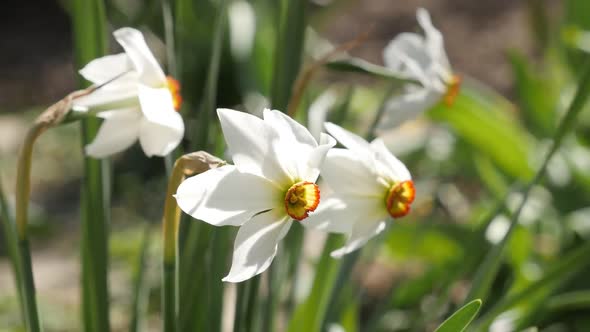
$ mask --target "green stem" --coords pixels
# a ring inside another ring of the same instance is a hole
[[[16,230],[18,241],[18,249],[17,270],[20,274],[21,279],[20,283],[24,310],[25,324],[28,332],[36,332],[41,330],[38,315],[38,310],[35,297],[35,290],[31,259],[29,247],[27,227],[28,217],[28,205],[30,194],[30,182],[32,158],[32,153],[35,141],[43,132],[49,128],[50,124],[37,119],[34,124],[27,133],[20,151],[17,167],[16,190]]]
[[[22,274],[18,260],[19,258],[19,250],[17,246],[17,235],[14,223],[10,214],[10,210],[0,178],[0,220],[0,224],[2,224],[2,232],[3,232],[7,250],[9,254],[10,259],[13,269],[13,276],[17,290],[18,297],[20,304],[21,312],[24,315],[25,310],[24,303],[25,302],[24,295],[22,291]],[[25,318],[23,315],[23,321]]]
[[[547,291],[548,289],[553,290],[563,283],[570,277],[576,273],[587,267],[590,263],[586,258],[590,253],[590,242],[585,242],[583,245],[561,258],[559,263],[555,265],[539,280],[529,285],[525,288],[518,292],[501,300],[484,315],[481,318],[477,327],[488,327],[497,316],[509,308],[517,304],[524,299],[530,298],[539,290]],[[565,277],[563,272],[566,272]]]
[[[178,286],[179,282],[178,277],[178,235],[181,213],[181,211],[173,195],[186,176],[191,176],[204,172],[209,169],[225,164],[225,162],[206,153],[201,151],[185,155],[176,160],[174,167],[170,176],[166,196],[162,221],[163,237],[163,283],[162,287],[163,329],[167,332],[176,332],[176,323],[179,311],[178,302]]]
[[[371,123],[368,130],[365,138],[369,141],[373,140],[376,136],[376,130],[381,120],[387,109],[386,105],[388,100],[395,89],[397,84],[391,84],[384,95],[376,114]]]
[[[147,302],[147,298],[149,293],[149,286],[146,280],[145,274],[148,261],[148,255],[151,242],[151,230],[150,225],[146,225],[144,231],[139,256],[137,262],[137,266],[135,273],[132,306],[132,318],[131,316],[129,331],[132,332],[137,332],[141,330],[140,328],[141,318],[145,314]]]
[[[249,281],[247,281],[237,284],[236,289],[237,287],[237,292],[235,306],[235,312],[233,330],[235,332],[241,332],[245,330],[244,324],[243,324],[246,317],[247,303],[248,295],[251,284]]]
[[[222,50],[225,28],[225,24],[227,12],[227,0],[220,0],[219,3],[217,16],[215,22],[212,50],[207,76],[202,106],[200,110],[199,127],[196,133],[197,137],[196,141],[197,149],[206,149],[209,143],[209,131],[211,115],[214,110],[217,96],[217,88],[219,72],[221,61]]]
[[[20,254],[20,258],[19,262],[23,280],[21,281],[22,287],[22,291],[24,295],[24,302],[26,321],[26,328],[28,332],[37,332],[42,330],[40,324],[36,299],[31,257],[29,247],[28,239],[21,239],[18,243]]]
[[[258,305],[258,297],[260,281],[260,275],[259,275],[247,281],[250,285],[248,294],[247,295],[247,309],[245,315],[245,332],[250,332],[255,331],[256,316]]]
[[[465,303],[478,298],[482,299],[486,298],[499,269],[506,246],[509,241],[518,222],[519,217],[526,202],[532,188],[541,180],[550,161],[553,156],[558,149],[567,132],[571,129],[577,116],[582,109],[587,99],[590,86],[590,61],[588,61],[582,71],[582,75],[575,96],[557,130],[554,137],[553,142],[540,167],[533,178],[525,187],[522,192],[523,197],[514,214],[511,216],[509,229],[503,239],[489,252],[480,268],[476,273],[470,292],[466,298]]]
[[[183,159],[178,159],[175,163],[169,181],[165,201],[163,221],[163,282],[162,289],[163,295],[162,299],[163,321],[163,330],[166,332],[176,332],[176,321],[178,305],[177,300],[178,285],[177,278],[177,259],[178,247],[177,243],[178,233],[178,227],[180,220],[181,212],[173,196],[178,187],[185,177]]]
[[[237,285],[237,295],[235,305],[235,312],[233,332],[249,332],[254,330],[254,320],[260,276],[256,276]]]

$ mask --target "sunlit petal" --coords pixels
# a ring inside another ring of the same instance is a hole
[[[134,143],[138,139],[139,125],[139,121],[141,114],[138,109],[130,109],[126,110],[119,110],[101,113],[104,120],[96,136],[92,142],[85,147],[86,154],[95,158],[103,158],[126,149]]]
[[[251,174],[239,172],[236,167],[227,165],[219,168],[213,169],[185,180],[179,187],[175,196],[178,204],[181,209],[195,218],[216,226],[228,225],[239,226],[255,214],[277,206],[276,202],[281,199],[281,192],[269,181],[261,177]]]
[[[255,174],[269,179],[277,183],[285,183],[293,180],[281,162],[279,162],[277,154],[275,150],[279,139],[279,133],[263,120],[253,115],[228,109],[218,109],[217,111],[230,154],[236,166],[240,171]]]
[[[376,153],[376,159],[383,166],[379,169],[387,176],[387,178],[395,180],[397,182],[411,180],[411,175],[409,171],[405,165],[389,151],[382,139],[378,138],[371,142],[371,146]]]
[[[329,134],[335,138],[338,142],[347,148],[353,151],[362,155],[370,154],[369,144],[366,140],[359,136],[337,125],[328,122],[324,125]]]
[[[376,173],[376,169],[369,168],[366,161],[362,160],[355,152],[345,149],[331,149],[328,153],[325,161],[322,166],[322,175],[330,187],[338,194],[350,194],[360,196],[366,196],[377,197],[384,196],[387,189],[385,185],[379,181]]]
[[[248,279],[265,271],[270,265],[276,254],[279,241],[285,236],[292,223],[288,217],[274,211],[270,211],[255,216],[241,226],[235,239],[231,270],[222,281],[233,282],[240,282]]]
[[[364,245],[372,238],[382,232],[386,228],[387,222],[386,223],[387,216],[383,215],[376,215],[373,213],[361,218],[355,222],[348,240],[344,247],[332,252],[331,256],[335,258],[341,257],[358,249]]]
[[[415,118],[435,105],[442,98],[442,93],[431,88],[424,88],[420,87],[412,91],[392,98],[388,100],[385,106],[386,111],[378,125],[378,130],[385,130],[397,127],[404,122]]]
[[[349,234],[352,230],[353,223],[357,216],[357,211],[351,208],[341,199],[335,196],[330,196],[328,197],[323,197],[317,209],[307,218],[301,222],[303,226],[326,232]]]
[[[119,75],[133,69],[128,56],[124,53],[114,55],[109,55],[99,58],[93,60],[84,66],[79,72],[85,79],[95,84],[101,84],[110,80]]]
[[[123,48],[139,75],[140,79],[143,83],[155,87],[163,86],[166,82],[166,77],[164,73],[146,43],[142,33],[138,30],[127,27],[116,30],[113,34],[115,38]]]

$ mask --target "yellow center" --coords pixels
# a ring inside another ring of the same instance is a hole
[[[404,216],[408,214],[410,210],[410,204],[414,201],[415,195],[415,190],[413,182],[410,180],[401,182],[397,183],[394,183],[389,190],[386,199],[386,204],[388,213],[394,218],[399,218]]]
[[[177,80],[170,76],[167,76],[167,82],[166,86],[170,92],[172,96],[174,109],[178,111],[180,108],[182,104],[182,97],[180,93],[180,84]]]
[[[318,186],[314,183],[302,181],[294,184],[289,188],[285,195],[284,202],[287,214],[294,219],[300,221],[308,217],[309,211],[313,212],[318,206],[320,199],[320,191]]]
[[[447,83],[447,91],[443,98],[444,102],[446,106],[451,107],[454,103],[455,100],[459,93],[462,80],[460,76],[456,75],[452,75],[450,80]]]

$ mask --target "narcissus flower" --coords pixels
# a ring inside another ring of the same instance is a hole
[[[279,241],[286,235],[294,220],[303,221],[317,208],[320,201],[320,191],[315,183],[328,150],[335,145],[335,140],[324,133],[318,144],[307,129],[284,114],[275,110],[264,110],[264,120],[247,113],[226,109],[217,109],[221,125],[234,165],[228,165],[202,173],[186,180],[179,186],[176,196],[178,204],[183,211],[214,226],[240,226],[234,245],[232,266],[229,273],[223,280],[231,282],[241,282],[265,271],[271,263],[276,253]]]
[[[394,97],[387,102],[387,111],[379,126],[382,129],[392,128],[409,119],[413,118],[442,100],[447,105],[452,105],[459,91],[461,80],[459,76],[454,74],[452,70],[444,48],[443,35],[433,26],[429,13],[421,7],[417,12],[417,19],[425,34],[424,36],[414,33],[402,33],[392,40],[384,50],[384,62],[387,68],[403,78],[414,80],[420,84],[406,84],[404,94]]]
[[[93,142],[86,146],[85,150],[88,155],[98,158],[102,158],[126,149],[138,140],[146,156],[165,156],[180,143],[184,133],[184,124],[181,116],[176,111],[180,106],[181,101],[179,83],[175,80],[166,76],[148,47],[141,32],[131,28],[122,28],[114,31],[114,37],[123,48],[125,53],[107,56],[93,60],[80,70],[80,74],[86,79],[99,85],[118,77],[91,94],[76,100],[72,109],[79,111],[90,111],[97,112],[97,116],[104,120]]]
[[[382,140],[378,138],[369,143],[360,137],[334,124],[326,123],[325,127],[331,135],[337,139],[346,149],[335,148],[330,150],[322,167],[322,176],[328,187],[333,191],[324,197],[322,203],[313,215],[308,218],[303,225],[325,231],[347,234],[349,238],[344,247],[331,253],[333,257],[338,257],[351,252],[361,247],[370,239],[384,230],[389,223],[408,214],[415,195],[415,189],[409,172],[403,163],[390,153]]]

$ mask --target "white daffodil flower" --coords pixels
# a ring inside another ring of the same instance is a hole
[[[228,165],[202,173],[186,180],[179,187],[175,197],[180,208],[189,215],[215,226],[240,226],[235,242],[231,270],[222,281],[241,282],[261,273],[267,269],[276,254],[279,241],[286,235],[294,220],[303,221],[318,207],[321,192],[315,183],[328,150],[335,145],[335,140],[324,133],[318,144],[306,128],[279,111],[265,109],[262,119],[250,114],[227,109],[217,109],[220,122],[234,165]]]
[[[392,220],[407,215],[415,196],[414,185],[409,172],[405,165],[389,152],[382,140],[378,138],[369,143],[362,138],[334,124],[326,123],[326,130],[347,149],[334,148],[329,151],[322,167],[322,176],[328,186],[332,191],[328,197],[324,197],[321,205],[306,221],[303,225],[323,231],[347,234],[349,238],[344,247],[331,253],[332,257],[340,257],[361,247],[370,239],[383,231]]]
[[[444,46],[443,37],[440,31],[433,26],[429,13],[420,7],[417,11],[417,19],[425,34],[424,36],[416,33],[401,33],[386,46],[383,55],[386,67],[401,77],[419,82],[419,84],[405,84],[405,94],[391,98],[386,105],[387,111],[379,125],[379,129],[386,129],[395,127],[405,121],[415,117],[419,114],[432,107],[442,99],[449,106],[453,103],[459,91],[461,80],[459,76],[453,74]]]
[[[90,111],[97,112],[97,116],[104,120],[93,142],[85,147],[86,154],[96,158],[102,158],[126,149],[138,140],[146,156],[164,156],[171,152],[180,142],[184,134],[184,124],[181,116],[176,111],[180,106],[179,82],[166,76],[148,47],[141,32],[131,28],[122,28],[114,31],[114,37],[123,48],[125,53],[107,56],[93,60],[80,70],[80,74],[90,82],[99,85],[112,80],[91,94],[76,100],[73,107],[74,111]]]

